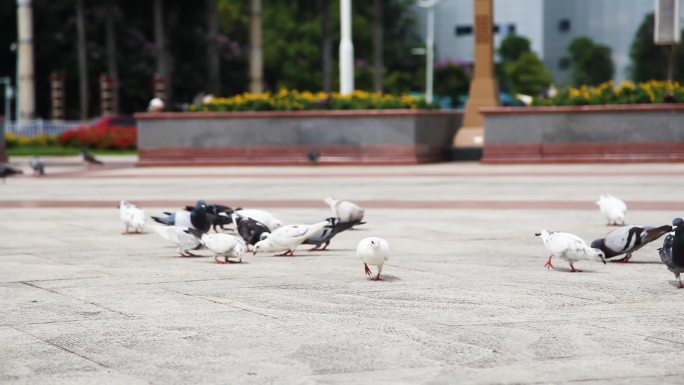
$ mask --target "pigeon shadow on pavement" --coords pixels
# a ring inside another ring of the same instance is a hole
[[[389,282],[399,281],[403,280],[401,278],[396,276],[390,275],[381,274],[381,278],[379,282],[384,282],[382,281]],[[366,278],[367,281],[375,281],[375,275]]]

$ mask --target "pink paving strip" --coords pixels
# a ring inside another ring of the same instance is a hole
[[[684,176],[684,172],[663,171],[641,172],[618,171],[606,172],[563,171],[553,172],[434,172],[371,173],[354,172],[306,173],[256,173],[252,174],[244,173],[162,173],[155,174],[148,172],[141,174],[102,174],[85,171],[79,171],[48,175],[52,178],[75,178],[104,179],[174,179],[178,178],[191,179],[228,178],[234,179],[241,178],[268,179],[291,178],[369,178],[418,177],[556,177],[575,176],[596,177],[611,176],[644,177],[671,176]]]
[[[366,208],[389,209],[515,209],[541,210],[548,209],[573,210],[598,210],[594,202],[580,201],[515,201],[493,200],[459,200],[437,201],[411,200],[354,200],[360,205]],[[119,201],[85,200],[0,200],[0,208],[116,208]],[[261,200],[239,199],[230,202],[224,201],[216,201],[215,203],[227,204],[232,207],[289,208],[326,208],[320,200]],[[631,210],[684,210],[684,201],[629,201],[627,204]],[[144,208],[157,208],[180,207],[194,203],[187,200],[133,200],[132,202]]]

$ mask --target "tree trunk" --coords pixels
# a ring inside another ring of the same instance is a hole
[[[382,0],[373,0],[373,55],[374,73],[373,71],[374,89],[375,92],[382,92],[383,64],[383,7]]]
[[[85,28],[84,9],[83,0],[76,0],[76,11],[77,33],[78,59],[79,83],[80,118],[82,120],[87,120],[89,116],[88,108],[89,104],[88,75]]]
[[[218,31],[218,15],[217,11],[216,0],[206,0],[207,8],[207,72],[207,91],[215,96],[220,94],[220,61],[217,41]]]
[[[117,114],[119,110],[119,79],[117,61],[116,32],[115,27],[115,23],[119,16],[119,11],[117,6],[113,0],[110,0],[107,7],[107,15],[105,16],[106,40],[107,62],[107,71],[112,81],[112,113]]]
[[[163,82],[163,92],[157,92],[157,97],[162,96],[161,98],[167,106],[170,105],[171,95],[171,83],[168,57],[165,33],[164,20],[163,0],[153,0],[154,24],[155,42],[158,51],[157,58],[157,67],[156,69],[157,75]]]
[[[250,53],[249,58],[250,80],[250,92],[255,93],[263,92],[263,67],[261,41],[261,0],[250,0]]]
[[[332,57],[332,42],[330,28],[330,0],[321,0],[322,22],[322,32],[323,38],[322,47],[323,87],[324,92],[330,93],[332,89],[332,81],[331,83],[332,75],[331,71]]]

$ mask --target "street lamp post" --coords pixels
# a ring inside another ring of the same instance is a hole
[[[340,11],[341,36],[339,49],[340,85],[340,93],[344,95],[347,94],[351,94],[354,88],[353,46],[352,39],[352,28],[351,21],[352,17],[351,12],[351,0],[340,0]]]
[[[440,0],[418,0],[417,3],[418,7],[426,8],[427,12],[427,21],[426,25],[427,29],[426,34],[426,100],[430,104],[433,100],[433,78],[434,56],[434,7],[438,4]]]

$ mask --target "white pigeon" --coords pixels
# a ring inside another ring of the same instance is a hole
[[[234,212],[242,216],[251,218],[263,224],[269,228],[271,232],[272,232],[282,226],[282,222],[276,218],[270,213],[266,211],[257,209],[241,209]]]
[[[589,247],[583,239],[573,234],[561,232],[549,232],[546,230],[541,230],[541,232],[534,234],[541,238],[545,246],[551,254],[544,267],[555,269],[551,262],[553,257],[558,257],[568,262],[571,268],[571,272],[581,272],[575,268],[574,263],[580,260],[597,260],[606,264],[605,255],[601,250]]]
[[[377,275],[373,280],[381,280],[380,276],[384,264],[389,258],[389,245],[387,241],[381,238],[375,237],[368,237],[361,240],[358,245],[356,250],[357,256],[364,262],[365,273],[369,276],[371,276],[371,271],[368,266],[368,264],[377,266],[378,270]]]
[[[120,219],[125,224],[125,231],[121,234],[129,234],[129,229],[132,228],[135,233],[142,233],[144,229],[145,223],[145,215],[144,211],[133,204],[122,200],[119,206]]]
[[[222,264],[229,263],[241,263],[245,252],[246,246],[242,240],[236,236],[224,233],[218,233],[208,234],[204,233],[201,238],[201,242],[206,248],[214,253],[215,262]],[[238,258],[238,261],[230,261],[230,257]],[[223,262],[218,258],[223,256]]]
[[[343,201],[337,200],[331,197],[324,198],[325,203],[329,205],[333,213],[333,216],[340,218],[340,221],[345,222],[361,222],[364,216],[365,210],[359,206],[349,201]]]
[[[258,252],[273,252],[284,251],[283,255],[289,255],[294,256],[294,252],[297,246],[303,243],[308,238],[328,225],[328,221],[323,221],[313,224],[289,225],[281,227],[269,234],[262,234],[262,240],[254,244],[254,255]]]
[[[596,203],[599,207],[601,212],[606,218],[608,221],[608,225],[625,225],[625,216],[627,211],[627,207],[624,201],[609,194],[602,194]]]
[[[173,244],[177,247],[181,257],[197,257],[199,256],[189,252],[189,250],[193,250],[198,249],[201,245],[200,239],[193,235],[187,227],[177,226],[154,226],[155,231],[165,239]]]

